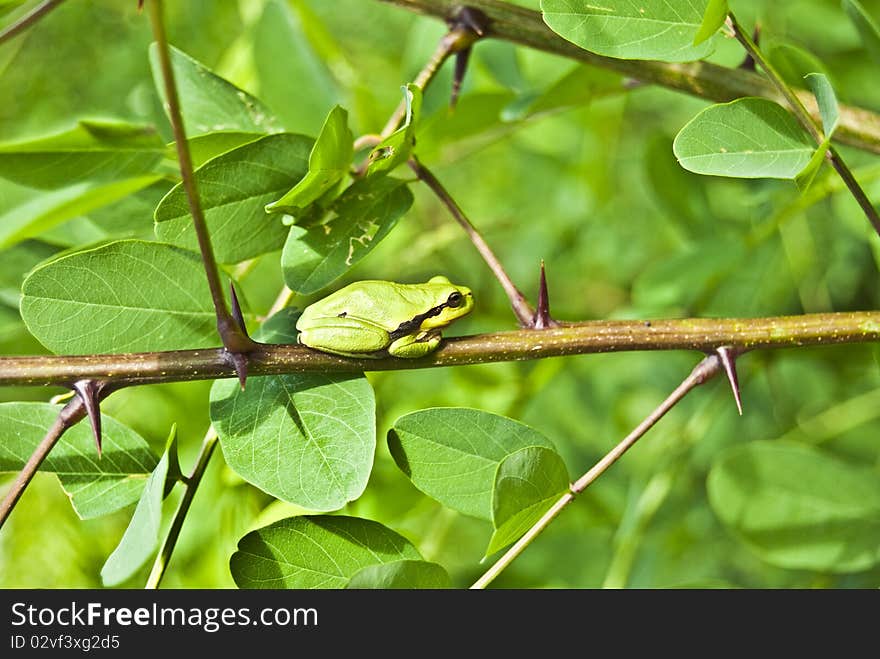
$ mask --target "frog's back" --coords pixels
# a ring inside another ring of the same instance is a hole
[[[394,331],[401,323],[399,310],[402,305],[419,305],[423,296],[418,286],[378,280],[363,280],[345,287],[322,299],[319,304],[311,305],[305,309],[297,324],[298,329],[307,329],[329,318],[356,318],[389,332]]]

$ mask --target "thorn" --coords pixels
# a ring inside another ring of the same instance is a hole
[[[138,0],[138,3],[137,8],[139,13],[142,12],[144,4],[144,0]]]
[[[101,419],[99,403],[99,397],[103,386],[101,382],[94,380],[86,379],[75,382],[72,387],[83,403],[90,421],[97,448],[98,456],[101,457],[102,451],[102,434]]]
[[[234,284],[230,283],[231,317],[222,322],[218,320],[218,329],[224,344],[226,361],[233,367],[238,377],[242,391],[245,387],[248,371],[248,359],[247,354],[256,348],[257,344],[249,337],[241,308],[235,289]]]
[[[557,327],[558,323],[552,317],[550,313],[549,302],[549,296],[546,278],[544,261],[541,259],[540,279],[538,297],[536,309],[532,323],[532,329],[544,329],[552,327]]]
[[[455,108],[469,61],[472,44],[486,34],[490,22],[488,17],[478,9],[470,7],[464,7],[446,22],[450,32],[443,38],[449,53],[456,53],[453,80],[450,101],[450,108]]]
[[[715,352],[718,356],[726,373],[733,392],[737,407],[740,417],[743,413],[743,410],[735,364],[737,354],[735,350],[726,346],[717,347]]]
[[[751,55],[747,55],[738,68],[749,71],[756,71],[756,63]],[[752,39],[756,46],[759,44],[761,30],[760,29],[760,25],[756,23],[752,35]]]
[[[456,53],[454,72],[450,101],[450,109],[454,109],[456,105],[468,64],[470,55],[472,49],[468,47]]]
[[[248,358],[245,353],[235,352],[231,352],[227,350],[225,354],[227,362],[229,362],[234,368],[239,380],[241,389],[244,390],[248,373]]]
[[[449,21],[447,21],[450,30],[464,28],[474,33],[479,37],[484,37],[487,31],[490,21],[487,15],[477,8],[465,6]]]
[[[234,284],[230,281],[231,305],[231,311],[233,319],[237,322],[241,331],[245,337],[249,337],[238,298],[235,289]]]

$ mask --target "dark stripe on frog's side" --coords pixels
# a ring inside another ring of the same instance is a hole
[[[428,311],[400,324],[396,329],[389,333],[389,337],[392,342],[403,337],[414,333],[426,319],[439,315],[443,310],[449,306],[448,302],[443,303],[428,310]]]

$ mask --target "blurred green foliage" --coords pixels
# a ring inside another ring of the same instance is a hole
[[[539,260],[546,260],[553,314],[562,319],[774,315],[878,308],[880,241],[827,166],[804,198],[792,182],[701,177],[681,170],[672,153],[672,138],[706,102],[658,88],[627,88],[607,73],[582,71],[596,83],[592,98],[564,98],[548,112],[529,112],[535,99],[578,68],[568,60],[500,43],[477,43],[458,109],[446,110],[451,77],[448,65],[425,94],[416,150],[465,209],[525,293],[536,295]],[[880,381],[875,351],[867,345],[750,353],[739,361],[746,415],[738,417],[726,383],[718,380],[690,395],[556,521],[494,584],[503,587],[870,587],[880,581],[880,566],[845,573],[779,567],[727,528],[708,502],[707,475],[728,450],[754,441],[784,438],[867,470],[880,480]],[[433,406],[468,406],[510,416],[535,427],[553,442],[576,478],[649,413],[686,376],[699,354],[623,353],[505,364],[367,374],[376,393],[379,439],[374,467],[365,493],[341,512],[381,522],[411,541],[424,559],[443,565],[457,588],[470,584],[488,567],[480,562],[493,525],[445,508],[418,491],[394,463],[383,437],[402,414]],[[166,3],[171,43],[263,101],[291,129],[314,137],[335,102],[348,109],[354,135],[378,132],[444,32],[443,24],[372,0],[208,1]],[[131,1],[92,0],[65,3],[27,33],[0,47],[0,138],[6,142],[60,132],[89,117],[152,124],[170,142],[170,129],[153,86],[148,55],[150,24]],[[53,476],[40,474],[0,535],[0,586],[99,587],[101,567],[121,537],[133,509],[79,522]],[[441,272],[472,287],[478,307],[451,332],[467,334],[515,327],[506,298],[465,237],[434,198],[417,185],[415,203],[388,238],[333,287],[366,277],[415,282]],[[857,31],[836,0],[782,2],[732,2],[741,22],[761,21],[765,42],[793,82],[820,61],[841,101],[880,110],[877,63],[866,56]],[[232,587],[228,561],[244,533],[297,511],[243,482],[216,451],[162,585],[169,587]],[[152,237],[152,214],[162,185],[99,211],[72,218],[0,255],[0,354],[34,354],[42,351],[17,316],[18,290],[24,273],[54,252],[119,235]],[[132,427],[160,454],[171,425],[177,422],[183,471],[188,471],[208,426],[208,382],[137,387],[112,395],[103,410]],[[265,314],[282,283],[278,252],[234,269],[251,312]],[[870,154],[843,150],[872,199],[880,199],[880,169]],[[0,179],[0,218],[47,193]],[[0,400],[46,400],[55,390],[5,389]],[[712,60],[736,66],[743,54],[723,38]],[[126,585],[142,586],[148,565]],[[163,503],[167,514],[176,505],[177,493]],[[537,10],[538,0],[517,3]]]

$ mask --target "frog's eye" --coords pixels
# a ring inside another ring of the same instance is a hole
[[[463,300],[463,297],[461,293],[456,291],[449,295],[446,305],[449,307],[454,308],[460,306]]]

